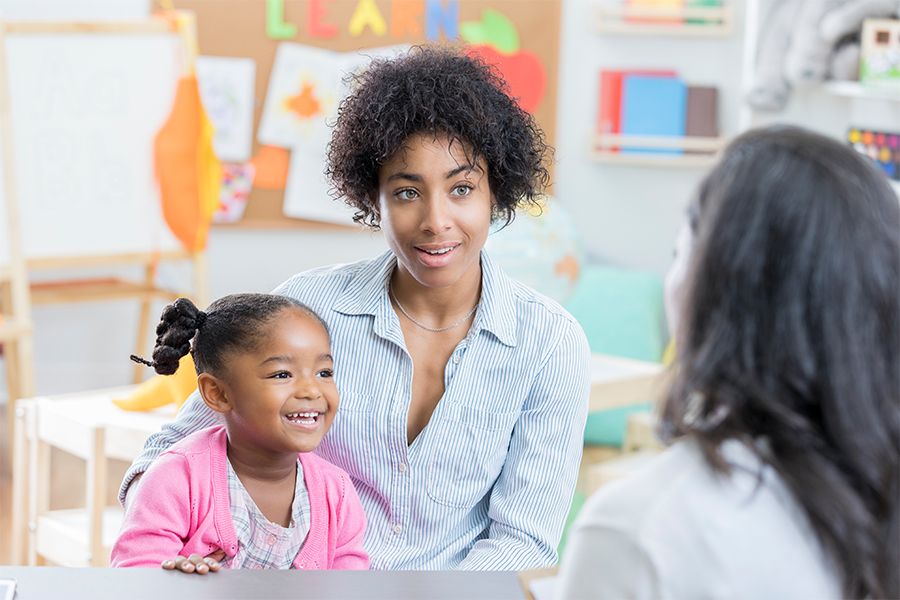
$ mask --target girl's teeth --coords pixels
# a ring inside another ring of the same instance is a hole
[[[430,251],[426,250],[426,252],[432,255],[438,255],[443,254],[450,251],[453,247],[450,247],[434,251]]]

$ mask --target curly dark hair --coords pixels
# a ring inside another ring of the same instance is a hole
[[[265,326],[284,310],[298,309],[314,318],[323,328],[330,337],[329,329],[324,320],[309,307],[293,298],[270,294],[246,293],[226,296],[214,301],[205,312],[200,310],[187,298],[179,298],[173,304],[166,306],[156,329],[157,337],[151,361],[132,355],[133,361],[152,367],[160,375],[171,375],[177,371],[180,359],[191,352],[197,374],[208,373],[220,377],[225,373],[224,357],[229,353],[241,351],[253,351],[266,332]]]
[[[544,133],[536,123],[508,94],[508,86],[496,69],[478,57],[466,53],[464,45],[444,43],[413,47],[409,52],[394,59],[375,58],[367,69],[348,78],[353,92],[341,103],[327,154],[326,173],[332,181],[334,195],[357,210],[353,220],[378,229],[379,219],[374,192],[378,187],[379,170],[415,133],[445,134],[451,142],[460,141],[473,165],[481,158],[487,165],[488,181],[496,203],[492,219],[511,221],[519,204],[534,203],[549,184],[550,177],[546,165],[552,150],[546,143]]]

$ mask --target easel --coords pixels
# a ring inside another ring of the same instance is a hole
[[[39,304],[85,302],[136,298],[141,303],[136,352],[141,355],[147,351],[151,304],[154,299],[173,300],[180,296],[190,296],[201,307],[210,302],[205,251],[168,250],[100,255],[30,258],[25,256],[18,196],[7,40],[8,34],[163,34],[172,32],[167,21],[153,19],[139,22],[70,23],[66,22],[0,22],[0,140],[4,170],[6,215],[9,249],[9,264],[0,264],[0,340],[3,344],[9,391],[7,410],[8,434],[12,433],[16,423],[15,404],[17,399],[34,397],[33,328],[30,306]],[[74,269],[119,268],[138,265],[143,275],[140,279],[129,279],[118,276],[88,279],[69,278],[59,281],[30,282],[29,274],[41,271],[62,271]],[[161,262],[189,261],[192,269],[192,289],[190,293],[165,288],[157,282],[157,267]],[[13,559],[22,555],[27,544],[24,527],[13,532]],[[14,488],[19,489],[32,486],[25,468],[14,468]],[[13,502],[13,522],[22,522],[26,508],[21,502]],[[137,365],[134,376],[135,384],[142,379],[143,370]],[[25,455],[16,457],[16,465],[24,465]],[[32,448],[22,452],[29,455],[37,451],[37,444]]]

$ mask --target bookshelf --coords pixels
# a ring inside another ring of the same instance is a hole
[[[657,36],[661,35],[682,36],[726,36],[732,34],[733,24],[733,10],[730,5],[714,6],[667,6],[614,3],[606,1],[598,4],[596,8],[594,27],[597,32],[615,35],[636,35]]]
[[[723,149],[727,141],[725,137],[657,136],[609,134],[597,134],[592,138],[589,153],[592,159],[597,162],[630,166],[680,167],[687,168],[706,167],[715,163],[719,152]],[[683,150],[679,154],[624,152],[612,150],[616,148],[662,150]]]

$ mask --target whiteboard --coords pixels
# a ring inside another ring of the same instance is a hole
[[[182,43],[175,34],[94,34],[11,34],[7,36],[8,75],[13,128],[15,170],[23,253],[27,259],[177,250],[183,249],[163,220],[154,169],[153,138],[170,113],[180,69]],[[0,243],[0,264],[9,262],[9,244]],[[7,236],[6,209],[0,210],[0,235]]]

